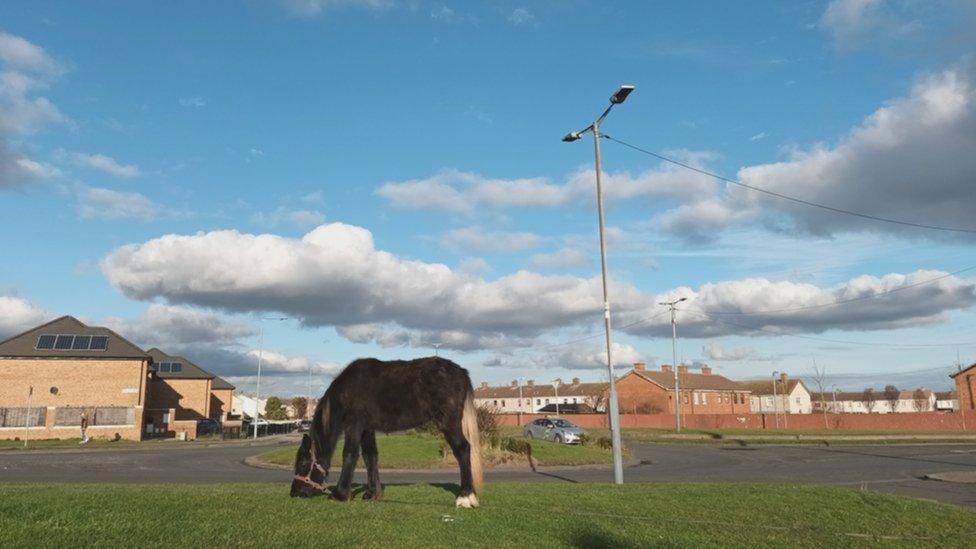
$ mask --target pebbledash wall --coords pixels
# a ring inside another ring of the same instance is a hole
[[[0,385],[0,402],[26,407],[29,387],[33,385],[34,391],[30,400],[32,421],[29,436],[33,439],[68,438],[80,437],[80,414],[82,409],[87,410],[92,421],[88,433],[90,437],[140,440],[145,404],[148,360],[128,359],[101,359],[69,360],[34,358],[3,360],[3,381]],[[0,439],[24,438],[29,434],[25,427],[0,427]],[[100,413],[112,424],[98,424],[90,415]],[[50,388],[57,388],[56,394]]]
[[[827,428],[840,430],[976,432],[976,414],[968,413],[919,412],[915,413],[881,414],[827,414]],[[689,429],[825,429],[824,415],[815,413],[779,415],[778,427],[773,414],[682,414],[682,426]],[[674,427],[675,419],[674,414],[620,414],[621,428],[653,428],[668,429]],[[562,416],[583,428],[608,428],[608,416],[604,414],[573,414]],[[498,414],[496,418],[500,426],[521,426],[546,415],[541,414]]]

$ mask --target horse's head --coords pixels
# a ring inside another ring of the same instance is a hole
[[[325,483],[328,472],[318,461],[314,443],[308,434],[304,434],[296,456],[293,481],[291,487],[291,497],[311,497],[327,493]]]

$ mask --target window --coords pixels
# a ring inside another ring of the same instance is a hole
[[[703,405],[707,405],[707,393],[702,393],[701,396],[701,404]]]
[[[160,362],[158,365],[158,371],[165,373],[178,373],[182,371],[182,363],[178,362]],[[497,407],[497,400],[493,402]]]
[[[682,398],[684,404],[688,404],[689,402],[689,397],[687,393],[686,393],[681,396],[683,396],[683,400]]]
[[[547,404],[547,406],[550,402],[551,401],[547,398],[546,400],[545,398],[545,404]]]
[[[536,405],[541,405],[541,399],[536,399]]]
[[[699,394],[698,392],[694,392],[693,395],[694,404],[697,405],[699,404],[700,400]]]
[[[498,402],[497,400],[493,400],[493,406],[498,406]]]
[[[55,335],[42,335],[38,338],[38,342],[35,348],[41,350],[49,349],[53,349],[56,337]]]
[[[502,400],[501,403],[501,407],[505,407],[505,400]]]
[[[32,427],[44,426],[46,421],[46,407],[31,407],[28,415],[28,408],[24,407],[17,408],[0,408],[0,427],[23,427],[28,426],[28,416],[29,418],[29,426]]]
[[[576,404],[577,402],[577,398],[575,397],[572,398],[572,403]]]

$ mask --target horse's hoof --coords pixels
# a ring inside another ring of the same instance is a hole
[[[375,492],[368,491],[363,493],[362,497],[363,501],[371,501],[376,502],[382,500],[382,494]]]
[[[481,505],[480,504],[475,494],[473,493],[468,496],[469,503],[470,503],[472,508],[477,508]]]
[[[329,499],[341,502],[346,502],[350,500],[349,495],[344,493],[340,493],[336,491],[329,492]]]
[[[470,496],[458,496],[456,500],[456,508],[472,508],[473,506],[470,499]],[[474,505],[475,507],[478,505]]]

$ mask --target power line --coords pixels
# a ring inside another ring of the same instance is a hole
[[[775,309],[771,309],[747,311],[708,311],[708,314],[735,315],[750,315],[776,313],[833,307],[844,304],[883,297],[897,292],[933,283],[969,271],[976,269],[976,266],[970,266],[959,270],[922,281],[869,295],[846,299],[824,304]]]
[[[865,342],[845,340],[841,340],[781,332],[762,327],[750,326],[733,322],[718,318],[714,318],[707,312],[700,310],[681,309],[681,311],[707,318],[715,322],[750,330],[764,332],[779,336],[785,336],[823,342],[850,345],[856,345],[882,347],[915,348],[942,347],[948,347],[957,346],[961,347],[976,346],[976,341],[968,342],[960,342],[933,344],[891,343]]]
[[[605,138],[624,146],[673,164],[728,183],[789,201],[838,213],[849,215],[871,220],[924,229],[952,232],[976,234],[976,229],[939,226],[912,222],[882,217],[844,209],[802,199],[754,186],[704,170],[628,143],[605,134],[600,135]]]

